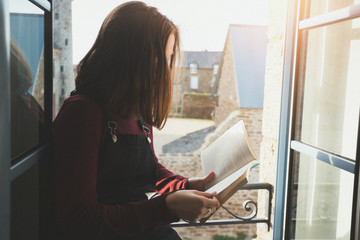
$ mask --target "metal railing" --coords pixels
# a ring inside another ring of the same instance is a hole
[[[230,214],[233,218],[216,220],[208,220],[204,223],[200,223],[199,221],[193,222],[182,221],[170,224],[173,227],[186,227],[199,226],[222,225],[243,224],[266,223],[268,227],[268,232],[271,227],[271,215],[273,192],[273,186],[268,183],[248,183],[242,187],[239,191],[248,190],[267,190],[268,195],[267,207],[266,205],[267,213],[267,218],[256,218],[258,210],[257,203],[252,200],[245,200],[243,203],[243,207],[247,212],[251,212],[246,216],[240,216],[228,210],[226,207],[222,206],[222,208]]]

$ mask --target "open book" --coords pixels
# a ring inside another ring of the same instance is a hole
[[[247,179],[248,177],[249,169],[258,162],[254,162],[257,158],[250,144],[248,136],[243,121],[241,120],[234,125],[217,139],[209,146],[201,152],[201,159],[203,175],[206,176],[213,171],[215,172],[215,179],[205,187],[206,192],[217,192],[216,198],[218,199],[221,205],[226,201],[237,191],[248,182]],[[203,223],[211,216],[201,220],[200,222]]]

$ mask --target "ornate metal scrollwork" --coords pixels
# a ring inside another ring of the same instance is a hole
[[[257,206],[256,202],[255,202],[251,200],[247,200],[243,202],[243,207],[247,212],[251,212],[250,213],[248,216],[240,216],[236,214],[235,214],[226,208],[227,207],[222,206],[222,208],[228,212],[231,215],[235,218],[237,219],[244,220],[250,220],[256,217],[258,209]],[[253,210],[251,206],[248,205],[254,205]]]
[[[261,219],[256,218],[258,210],[257,203],[252,200],[247,200],[242,203],[244,209],[248,212],[250,212],[250,214],[246,216],[239,216],[233,213],[229,210],[226,207],[222,206],[228,213],[234,217],[233,219],[222,219],[216,220],[208,219],[205,223],[201,223],[198,221],[194,222],[190,222],[184,221],[170,224],[173,227],[178,227],[201,226],[219,225],[240,224],[248,224],[265,223],[268,227],[268,231],[270,231],[271,223],[271,211],[268,211],[266,218],[259,218]],[[267,199],[267,204],[266,208],[271,209],[273,194],[273,186],[268,183],[249,183],[245,185],[239,190],[258,190],[262,189],[267,190],[268,194]]]

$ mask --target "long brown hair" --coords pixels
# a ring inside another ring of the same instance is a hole
[[[32,73],[29,65],[25,57],[22,52],[19,48],[15,43],[16,42],[11,41],[10,43],[11,49],[11,58],[10,56],[11,65],[10,63],[11,69],[11,91],[16,91],[24,93],[28,91],[32,85]]]
[[[156,8],[148,6],[142,2],[133,1],[122,4],[111,11],[104,21],[94,44],[86,55],[77,66],[76,89],[96,99],[104,108],[113,109],[124,118],[130,118],[141,117],[145,122],[158,128],[162,128],[165,123],[171,106],[173,79],[176,58],[179,54],[179,33],[175,24],[166,17],[158,12]],[[168,62],[166,56],[166,46],[168,38],[173,33],[175,38],[174,53]]]

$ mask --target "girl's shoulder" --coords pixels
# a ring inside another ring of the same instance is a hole
[[[98,104],[91,98],[83,94],[76,94],[71,96],[66,99],[65,100],[61,108],[68,108],[80,111],[89,111],[95,113],[101,114],[102,112]]]
[[[95,121],[101,123],[103,120],[103,115],[101,110],[97,103],[93,100],[85,95],[81,94],[77,94],[69,97],[65,100],[60,109],[56,117],[54,122],[61,120],[67,121],[69,120],[80,121]]]

